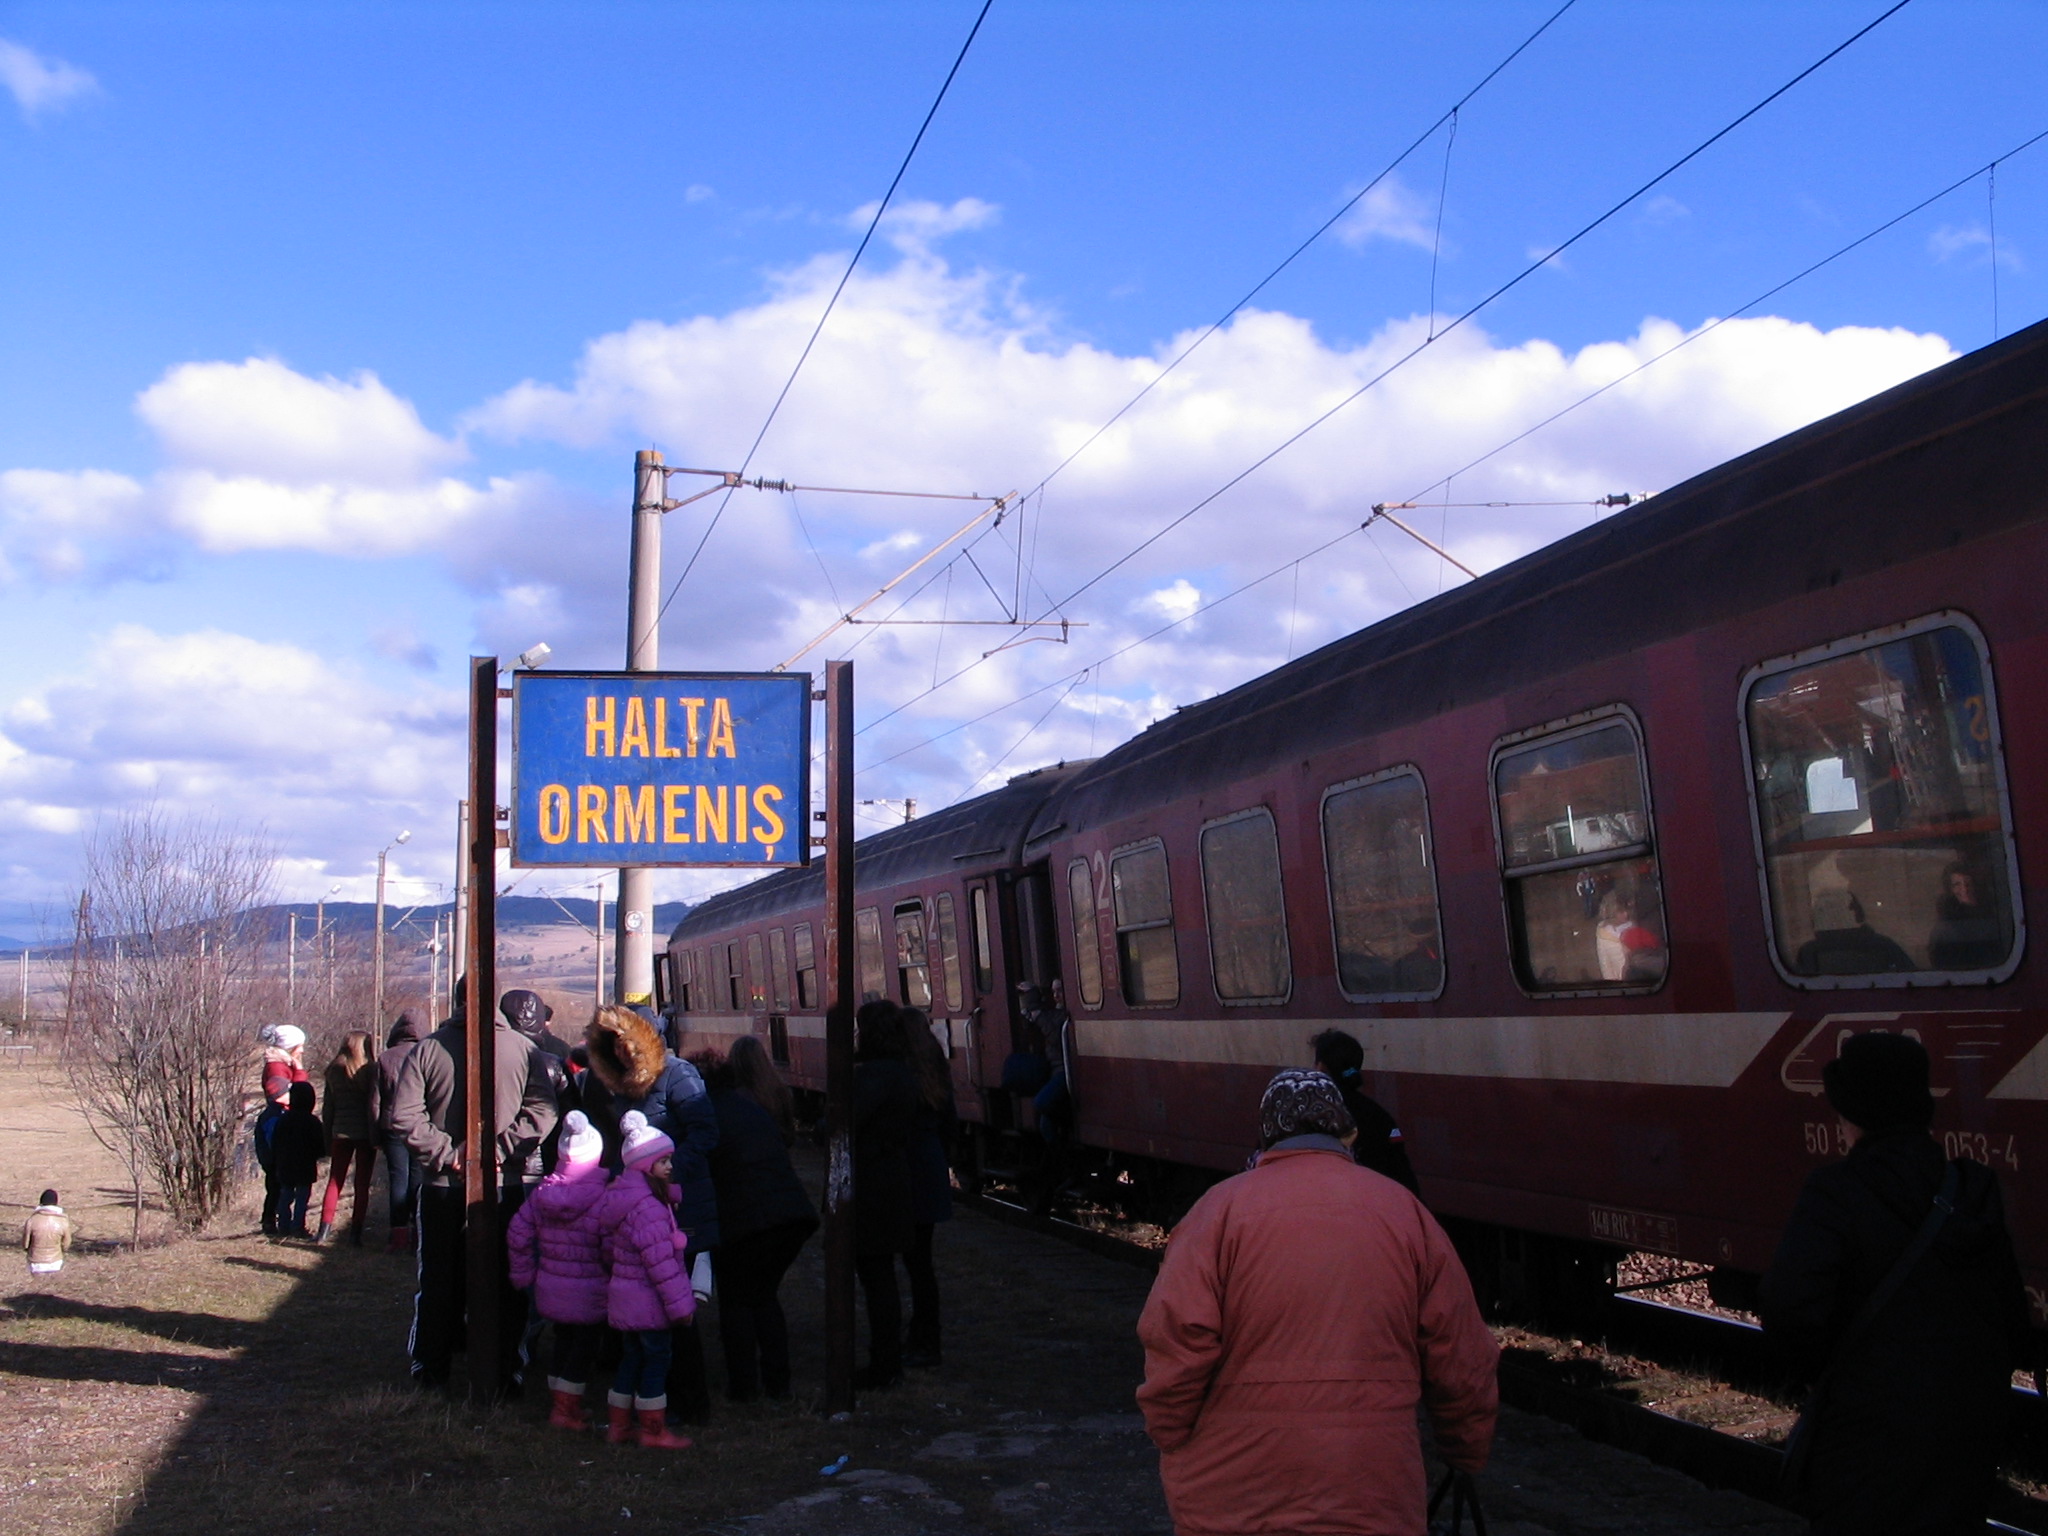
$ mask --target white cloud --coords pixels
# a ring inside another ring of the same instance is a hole
[[[1376,240],[1407,244],[1427,251],[1437,249],[1436,203],[1408,187],[1396,174],[1391,173],[1374,185],[1336,227],[1336,235],[1354,250]]]
[[[1666,225],[1690,217],[1691,209],[1677,199],[1666,194],[1657,194],[1644,203],[1639,216],[1642,221],[1654,225]]]
[[[1193,617],[1201,605],[1204,595],[1184,578],[1176,578],[1169,586],[1146,594],[1139,606],[1154,616],[1173,622],[1183,622]]]
[[[1999,265],[2014,271],[2026,270],[2019,251],[2010,238],[1994,243],[1990,231],[1983,225],[1972,222],[1961,226],[1943,225],[1928,237],[1929,252],[1940,262],[1945,263],[1959,257],[1974,257],[1969,266],[1988,264],[1994,257]]]
[[[0,470],[0,586],[29,574],[48,582],[138,572],[163,553],[148,547],[144,486],[126,476],[96,469],[72,473],[30,469]]]
[[[33,121],[45,112],[57,110],[82,96],[98,91],[98,83],[90,73],[62,60],[46,57],[19,43],[0,38],[0,82],[14,98],[24,118]]]
[[[878,232],[904,254],[923,255],[934,242],[959,231],[983,228],[999,220],[1000,206],[972,197],[964,197],[948,205],[925,200],[909,200],[893,205],[880,221]],[[870,202],[855,210],[845,221],[852,228],[864,231],[874,216],[878,202]]]
[[[460,694],[421,687],[408,694],[387,693],[306,649],[212,629],[168,636],[138,625],[120,625],[91,647],[76,670],[18,699],[0,719],[0,835],[63,840],[101,811],[150,800],[172,810],[222,811],[265,827],[286,854],[350,876],[399,825],[436,826],[465,758],[466,716]]]
[[[707,185],[699,183],[692,183],[686,188],[684,196],[686,203],[693,204],[711,199],[716,195],[714,189]]]

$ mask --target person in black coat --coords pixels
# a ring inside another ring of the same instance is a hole
[[[1311,1038],[1315,1067],[1334,1080],[1357,1127],[1357,1136],[1352,1148],[1355,1162],[1398,1182],[1420,1199],[1419,1185],[1404,1146],[1402,1134],[1393,1116],[1361,1090],[1364,1049],[1353,1036],[1332,1028]]]
[[[726,1366],[728,1398],[747,1402],[763,1390],[770,1399],[785,1400],[791,1396],[791,1368],[786,1320],[777,1293],[783,1277],[820,1222],[791,1162],[788,1139],[775,1114],[748,1086],[775,1072],[758,1040],[748,1035],[735,1042],[729,1061],[709,1052],[694,1059],[707,1084],[720,1135],[710,1160],[719,1211],[721,1242],[713,1257],[720,1335]]]
[[[1917,1040],[1875,1031],[1853,1037],[1824,1071],[1824,1088],[1835,1112],[1861,1132],[1847,1158],[1811,1173],[1760,1289],[1764,1333],[1795,1369],[1822,1383],[1810,1410],[1811,1447],[1801,1489],[1819,1536],[1931,1536],[1983,1530],[2004,1431],[2012,1371],[2028,1353],[2025,1297],[1995,1174],[1981,1163],[1957,1161],[1957,1191],[1933,1241],[1874,1317],[1859,1319],[1866,1303],[1909,1249],[1934,1207],[1949,1166],[1928,1130],[1933,1113],[1928,1056]]]
[[[291,1084],[287,1109],[272,1133],[272,1156],[280,1195],[275,1227],[279,1236],[307,1237],[306,1216],[311,1190],[328,1151],[326,1130],[315,1111],[317,1093],[310,1081]]]
[[[856,1017],[852,1153],[857,1274],[865,1297],[869,1323],[869,1365],[856,1374],[856,1387],[879,1390],[899,1383],[902,1374],[901,1299],[896,1276],[896,1257],[911,1248],[915,1226],[909,1149],[916,1135],[920,1100],[916,1076],[907,1058],[909,1049],[901,1009],[885,1000],[863,1004]]]
[[[934,1227],[952,1216],[950,1154],[958,1130],[949,1063],[922,1010],[904,1010],[906,1039],[919,1093],[914,1135],[907,1150],[911,1176],[912,1241],[903,1258],[910,1281],[911,1313],[906,1335],[904,1364],[916,1368],[934,1368],[941,1364],[941,1303],[933,1256]]]

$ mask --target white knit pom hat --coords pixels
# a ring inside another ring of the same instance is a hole
[[[623,1139],[622,1160],[626,1168],[640,1167],[674,1151],[674,1144],[668,1136],[652,1126],[644,1115],[637,1111],[628,1111],[619,1123]]]
[[[562,1135],[558,1143],[560,1159],[567,1163],[593,1163],[601,1157],[603,1146],[601,1136],[581,1110],[573,1110],[564,1118]]]
[[[297,1026],[289,1024],[275,1026],[273,1044],[278,1048],[288,1051],[303,1046],[306,1042],[305,1032]]]

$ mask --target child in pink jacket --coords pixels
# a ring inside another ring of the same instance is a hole
[[[557,1168],[532,1193],[513,1216],[507,1235],[510,1276],[515,1287],[532,1290],[535,1309],[554,1329],[553,1371],[548,1380],[552,1403],[548,1424],[561,1429],[587,1430],[590,1422],[583,1404],[585,1385],[606,1325],[608,1277],[603,1255],[604,1237],[597,1211],[610,1178],[601,1163],[602,1136],[580,1111],[571,1111],[563,1123]]]
[[[648,1448],[688,1448],[692,1442],[666,1428],[666,1383],[671,1351],[669,1327],[691,1320],[696,1306],[683,1256],[686,1239],[675,1224],[670,1186],[674,1143],[634,1110],[621,1118],[623,1170],[597,1205],[596,1223],[604,1235],[604,1255],[609,1272],[607,1311],[609,1323],[623,1335],[624,1351],[610,1394],[607,1441],[619,1444],[631,1439]]]

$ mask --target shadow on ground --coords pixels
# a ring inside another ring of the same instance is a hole
[[[411,1536],[644,1532],[834,1531],[886,1536],[935,1529],[1013,1533],[1166,1530],[1153,1456],[1131,1405],[1142,1362],[1132,1332],[1150,1277],[965,1213],[941,1230],[937,1247],[948,1308],[946,1367],[865,1399],[849,1422],[820,1417],[822,1265],[814,1241],[784,1286],[796,1348],[797,1402],[784,1405],[718,1403],[689,1452],[648,1452],[546,1428],[544,1393],[488,1410],[407,1387],[403,1352],[410,1307],[411,1261],[368,1247],[319,1249],[252,1238],[180,1246],[183,1286],[235,1296],[242,1319],[183,1311],[164,1293],[122,1304],[34,1295],[14,1299],[19,1314],[134,1345],[0,1343],[0,1366],[23,1375],[187,1387],[191,1409],[164,1439],[161,1459],[115,1520],[94,1526],[140,1536],[223,1536],[403,1528]],[[713,1314],[704,1333],[715,1395],[723,1385]],[[208,1350],[199,1358],[147,1348],[153,1337]],[[847,1455],[845,1472],[827,1481],[820,1468]]]

